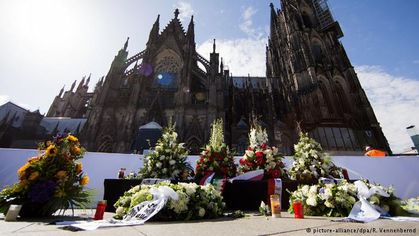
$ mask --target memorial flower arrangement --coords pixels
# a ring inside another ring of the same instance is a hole
[[[338,183],[321,183],[314,185],[305,185],[299,186],[297,190],[291,193],[290,198],[290,208],[287,210],[291,213],[293,212],[292,205],[293,201],[298,200],[302,202],[305,215],[316,216],[321,216],[344,217],[348,216],[351,211],[353,206],[359,199],[359,195],[357,187],[354,183],[349,183],[345,180],[343,180]],[[368,197],[367,199],[371,204],[379,207],[382,209],[382,213],[386,214],[387,213],[393,216],[410,215],[402,209],[400,200],[394,194],[394,189],[391,187],[385,187],[378,184],[374,184],[370,183],[366,180],[362,180],[370,190],[373,187],[381,189],[389,195],[388,197],[384,197],[376,193]]]
[[[23,205],[21,212],[21,216],[48,216],[60,209],[65,210],[69,208],[79,207],[83,207],[90,201],[89,192],[83,188],[89,183],[89,177],[83,173],[82,165],[78,160],[83,158],[84,151],[76,137],[70,134],[55,137],[53,141],[49,141],[39,145],[40,155],[30,158],[17,172],[20,181],[12,186],[7,187],[0,192],[0,212],[6,214],[8,207],[12,204],[16,204]]]
[[[343,176],[341,168],[335,166],[328,154],[324,153],[320,144],[306,134],[301,132],[300,135],[299,141],[294,147],[295,151],[295,155],[293,157],[293,163],[291,168],[289,171],[290,178],[294,180],[306,182],[315,182],[321,177],[325,177],[342,178]]]
[[[201,219],[216,218],[222,216],[225,204],[222,200],[221,193],[218,191],[210,184],[203,186],[198,185],[194,183],[184,183],[172,184],[163,182],[155,185],[138,185],[125,192],[114,205],[116,209],[116,213],[115,218],[121,219],[125,215],[135,206],[145,201],[149,201],[153,200],[153,196],[150,192],[150,188],[156,188],[160,186],[167,186],[173,189],[178,195],[178,200],[170,199],[161,211],[154,216],[154,219],[161,220],[188,220]]]
[[[270,178],[279,178],[288,179],[288,174],[284,168],[283,157],[276,147],[268,147],[268,137],[267,133],[265,129],[258,125],[254,125],[250,130],[249,135],[249,146],[244,155],[240,160],[239,172],[244,173],[250,171],[261,169],[265,171],[265,177]]]
[[[178,143],[177,140],[178,136],[175,130],[175,124],[168,123],[170,124],[164,128],[162,136],[157,142],[155,147],[151,151],[145,158],[143,168],[139,172],[139,178],[154,178],[173,179],[182,180],[186,179],[189,175],[189,171],[190,167],[186,160],[188,153],[187,149],[184,147],[184,143]]]
[[[215,173],[215,175],[223,177],[234,177],[236,173],[236,166],[234,162],[234,156],[230,151],[228,147],[224,142],[223,125],[223,119],[218,119],[213,122],[211,130],[211,134],[209,143],[202,152],[196,166],[196,177],[199,178],[205,177],[204,176],[209,173]]]
[[[347,182],[345,180],[337,184],[332,183],[327,184],[321,183],[314,185],[305,185],[299,186],[297,190],[290,195],[290,208],[287,210],[292,213],[293,211],[292,206],[292,202],[298,200],[302,202],[305,215],[314,216],[323,216],[344,217],[348,216],[353,206],[357,200],[357,189],[355,185]]]

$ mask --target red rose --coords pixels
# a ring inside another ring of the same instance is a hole
[[[249,146],[247,150],[253,151],[251,150],[253,150],[252,147]]]
[[[246,160],[243,158],[241,158],[239,162],[241,166],[242,165],[245,165]]]
[[[265,144],[264,142],[261,146],[262,149],[265,149],[267,146],[266,142]]]
[[[256,153],[256,159],[259,159],[264,157],[264,153],[260,151],[259,151],[257,152]]]

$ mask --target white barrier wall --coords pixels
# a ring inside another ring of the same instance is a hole
[[[396,195],[401,198],[409,198],[419,196],[419,156],[400,156],[380,158],[375,158],[360,156],[336,156],[332,158],[336,165],[347,169],[351,179],[355,179],[366,178],[373,182],[379,183],[386,186],[393,185],[396,191]],[[119,170],[122,167],[126,168],[126,175],[131,171],[137,172],[143,163],[142,156],[133,154],[98,153],[92,152],[88,152],[82,160],[84,171],[90,176],[90,181],[87,187],[95,190],[95,200],[99,200],[103,198],[103,193],[104,189],[103,185],[104,179],[109,179],[116,178]],[[20,149],[4,149],[0,148],[0,188],[14,183],[18,180],[16,172],[29,158],[38,154],[38,150]],[[187,158],[194,168],[198,156],[191,156]],[[286,166],[290,166],[292,162],[291,157],[286,157],[285,162]],[[236,157],[237,164],[240,157]]]

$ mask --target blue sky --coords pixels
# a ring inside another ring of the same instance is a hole
[[[106,75],[113,58],[124,43],[128,35],[130,37],[129,50],[131,55],[144,49],[150,29],[158,14],[160,14],[160,29],[163,29],[173,16],[173,11],[177,6],[181,11],[180,17],[186,29],[192,14],[194,15],[197,50],[208,59],[213,37],[217,39],[217,49],[234,75],[265,75],[265,45],[268,37],[270,16],[269,1],[265,0],[136,0],[115,1],[111,0],[75,0],[71,1],[57,0],[0,0],[0,100],[0,104],[10,100],[30,110],[40,109],[41,113],[45,113],[62,86],[70,87],[72,82],[92,73],[91,88],[102,75]],[[405,131],[405,127],[412,124],[419,126],[419,33],[418,29],[419,18],[414,15],[419,11],[419,2],[415,0],[330,0],[329,4],[345,35],[341,40],[357,72],[392,148],[401,151],[411,146],[411,142]],[[280,8],[279,0],[274,0],[274,6]]]

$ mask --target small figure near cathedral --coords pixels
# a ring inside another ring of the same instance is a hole
[[[365,149],[365,154],[364,154],[365,156],[376,157],[383,157],[387,156],[387,153],[378,149],[374,149],[370,146],[366,146]]]

